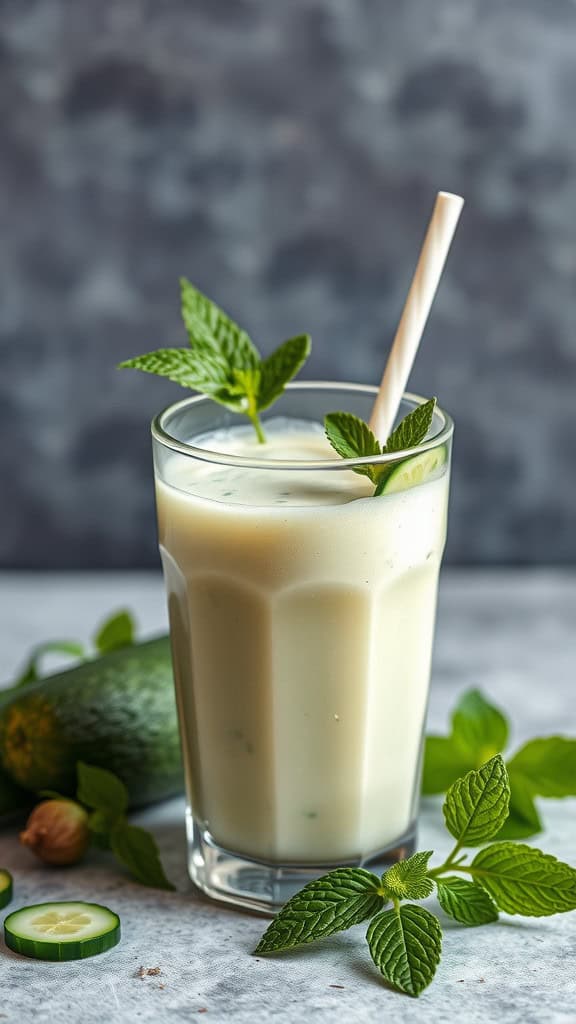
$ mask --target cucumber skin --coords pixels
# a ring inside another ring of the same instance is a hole
[[[13,881],[11,873],[2,868],[2,872],[8,879],[8,884],[5,888],[0,890],[0,908],[3,908],[9,904],[13,897]]]
[[[5,770],[14,782],[32,792],[50,788],[72,797],[76,792],[76,765],[79,760],[106,768],[118,775],[128,788],[131,808],[166,798],[183,790],[183,779],[169,640],[163,637],[145,643],[122,649],[41,680],[19,690],[6,702],[0,702],[0,757]]]
[[[111,949],[119,943],[121,938],[121,925],[120,918],[114,912],[109,911],[116,920],[115,927],[103,935],[76,941],[72,940],[60,943],[24,939],[12,932],[10,921],[21,912],[16,910],[4,920],[4,939],[8,948],[21,955],[37,959],[60,962],[89,958]],[[52,904],[38,904],[38,910],[44,906],[48,907]]]
[[[26,814],[32,804],[31,794],[13,782],[11,778],[0,768],[0,828],[14,823],[14,821]]]

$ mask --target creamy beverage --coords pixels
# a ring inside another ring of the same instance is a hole
[[[438,574],[445,541],[448,492],[448,461],[416,487],[376,497],[369,479],[339,466],[340,460],[324,436],[321,424],[278,417],[266,421],[266,445],[258,444],[251,427],[234,427],[190,440],[197,448],[260,460],[334,460],[334,470],[250,468],[213,463],[168,451],[156,476],[160,545],[167,587],[188,796],[195,821],[224,849],[272,863],[326,864],[367,858],[403,838],[416,817],[420,749],[427,703]]]

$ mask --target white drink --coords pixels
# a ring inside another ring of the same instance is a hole
[[[369,480],[351,471],[266,470],[229,467],[169,454],[157,486],[160,543],[167,586],[188,791],[195,818],[228,850],[272,862],[329,863],[365,857],[400,839],[414,820],[420,745],[426,710],[439,568],[445,541],[448,488],[448,469],[410,490],[374,498]],[[237,428],[193,442],[215,451],[273,459],[338,459],[318,425],[279,419],[266,422],[267,445],[258,445],[250,428]]]

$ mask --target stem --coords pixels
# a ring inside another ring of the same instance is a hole
[[[458,841],[445,862],[441,865],[429,871],[428,876],[433,878],[445,873],[449,870],[469,870],[466,868],[459,868],[455,865],[461,864],[466,856],[465,854],[457,859],[457,855],[461,848],[461,842]]]
[[[262,428],[261,422],[254,402],[250,400],[248,408],[247,414],[255,430],[259,444],[266,444],[266,438]]]

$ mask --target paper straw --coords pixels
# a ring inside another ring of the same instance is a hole
[[[414,275],[382,379],[370,420],[370,428],[383,444],[390,434],[403,395],[430,311],[464,202],[460,196],[439,191],[435,204]]]

